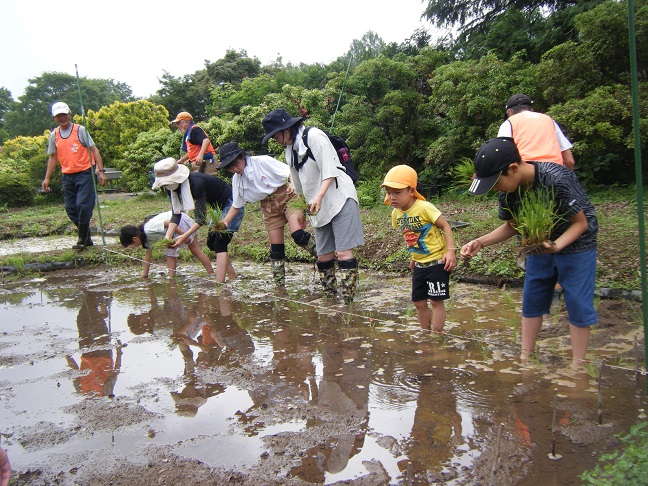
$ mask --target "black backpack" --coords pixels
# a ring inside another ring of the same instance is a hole
[[[337,153],[341,166],[340,168],[345,171],[355,185],[358,178],[357,171],[352,161],[350,150],[344,139],[324,131]],[[302,136],[302,140],[307,149],[306,155],[302,160],[295,163],[296,170],[300,170],[309,157],[314,160],[315,159],[307,141],[308,132],[312,127],[305,128]]]

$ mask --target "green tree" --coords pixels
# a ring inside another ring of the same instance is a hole
[[[149,189],[151,185],[149,178],[149,173],[153,168],[154,163],[162,158],[169,157],[179,158],[182,135],[179,131],[172,131],[167,127],[154,129],[138,134],[136,140],[124,151],[122,161],[120,165],[124,182],[130,191],[139,191]]]
[[[208,117],[208,106],[211,99],[211,90],[224,83],[238,87],[244,79],[257,76],[260,72],[261,64],[258,59],[248,57],[245,50],[236,51],[228,50],[223,58],[213,62],[205,61],[205,68],[194,73],[176,78],[165,72],[160,82],[162,86],[150,100],[155,103],[163,105],[170,113],[174,115],[181,111],[190,111],[195,121],[205,121]]]
[[[27,173],[29,169],[27,162],[36,155],[45,154],[50,133],[46,132],[42,135],[29,137],[23,136],[19,136],[6,141],[0,151],[0,172]],[[39,176],[43,178],[44,172]]]
[[[169,127],[168,119],[169,113],[163,106],[156,105],[146,100],[141,100],[127,103],[117,102],[103,107],[96,112],[89,110],[86,117],[88,130],[99,149],[106,166],[114,165],[122,171],[124,167],[124,153],[130,144],[134,143],[140,133]],[[80,117],[76,116],[75,121],[79,122]]]
[[[596,69],[608,83],[613,82],[628,83],[630,62],[629,55],[627,1],[615,1],[609,0],[595,8],[576,17],[575,23],[582,44],[591,54],[596,63]],[[647,80],[648,52],[648,0],[638,0],[635,5],[635,24],[639,72],[643,80]]]
[[[429,109],[434,113],[440,136],[429,143],[426,161],[436,180],[447,181],[450,169],[464,157],[473,158],[476,151],[485,140],[495,136],[504,116],[504,105],[510,94],[517,92],[525,92],[535,100],[541,99],[538,77],[533,65],[517,57],[506,63],[490,53],[477,61],[459,61],[437,68],[430,79],[431,95],[429,99]]]
[[[23,135],[28,136],[40,134],[56,125],[51,115],[51,106],[54,102],[62,101],[67,103],[73,114],[81,114],[79,95],[76,77],[65,73],[45,72],[40,76],[31,79],[24,93],[6,114],[4,121],[6,130],[13,136]],[[117,101],[130,101],[134,99],[131,89],[127,84],[115,82],[111,79],[91,79],[83,77],[79,79],[85,110],[97,110],[104,106]]]
[[[598,87],[587,94],[584,98],[568,101],[563,104],[552,106],[548,113],[564,126],[566,133],[574,145],[573,152],[576,159],[576,170],[581,178],[588,184],[596,183],[632,183],[634,176],[632,116],[630,93],[625,85]],[[640,90],[641,94],[640,108],[642,128],[648,126],[648,83],[643,83]],[[641,136],[644,167],[644,174],[648,166],[645,147],[648,142],[648,135],[644,129]]]

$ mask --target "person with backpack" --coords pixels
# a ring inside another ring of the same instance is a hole
[[[304,128],[303,117],[292,117],[284,108],[272,111],[263,118],[262,123],[265,133],[262,143],[266,143],[271,138],[281,145],[286,146],[286,160],[290,167],[293,189],[297,194],[302,194],[310,207],[311,223],[315,231],[318,270],[325,295],[329,298],[336,298],[338,288],[335,261],[337,255],[337,268],[340,278],[340,292],[345,303],[352,303],[356,295],[358,280],[358,263],[353,250],[364,243],[363,232],[357,193],[353,182],[345,170],[334,146],[325,132],[315,127]]]

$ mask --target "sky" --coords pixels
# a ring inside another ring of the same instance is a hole
[[[272,2],[259,0],[194,0],[173,2],[166,0],[125,0],[69,2],[55,2],[39,0],[0,0],[3,21],[0,37],[3,46],[0,86],[10,90],[15,101],[23,93],[30,80],[46,72],[60,72],[76,75],[75,64],[80,77],[112,79],[129,85],[136,97],[147,97],[160,89],[159,80],[165,71],[176,77],[187,75],[204,68],[206,60],[213,62],[223,57],[228,49],[245,50],[250,57],[257,57],[264,66],[281,57],[284,63],[329,63],[347,52],[354,39],[360,39],[369,30],[378,34],[385,43],[401,43],[421,27],[433,32],[432,24],[420,18],[426,4],[425,0],[306,0]]]

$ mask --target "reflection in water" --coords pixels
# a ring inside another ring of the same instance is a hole
[[[382,309],[391,304],[384,298],[373,310],[355,309],[356,316],[345,315],[331,307],[308,305],[303,294],[288,300],[260,294],[257,281],[243,279],[232,286],[211,288],[196,286],[180,279],[142,282],[131,278],[106,282],[101,287],[112,291],[84,291],[80,303],[81,276],[42,283],[42,289],[27,303],[18,304],[5,297],[0,316],[4,326],[0,335],[0,354],[3,427],[15,433],[12,454],[20,464],[38,464],[46,454],[69,458],[71,450],[91,454],[105,437],[90,419],[115,413],[117,401],[96,400],[91,418],[82,413],[88,406],[83,397],[112,396],[119,375],[119,405],[126,405],[116,413],[150,412],[132,420],[133,427],[116,427],[114,453],[128,440],[128,446],[143,451],[168,449],[213,468],[225,467],[238,471],[277,471],[277,482],[295,480],[321,485],[356,480],[377,464],[386,479],[364,484],[425,484],[458,481],[467,484],[494,484],[495,440],[502,429],[501,455],[508,463],[496,471],[503,484],[531,484],[534,478],[559,478],[557,484],[578,484],[570,479],[588,467],[613,433],[627,431],[629,422],[646,400],[617,400],[634,394],[634,382],[617,378],[606,383],[610,429],[597,426],[591,381],[585,374],[572,378],[544,365],[524,368],[516,362],[513,332],[505,317],[513,312],[498,291],[461,290],[449,311],[448,333],[441,337],[419,332],[415,319],[403,319],[395,302],[390,312]],[[66,423],[65,413],[78,413],[77,420],[93,434],[95,442],[75,432],[35,453],[19,445],[43,411],[29,395],[45,386],[56,390],[51,422]],[[46,356],[79,346],[81,359],[68,356],[69,365],[80,371],[73,381],[81,397],[56,385],[59,372],[68,368],[60,358],[60,369],[49,370]],[[547,462],[551,441],[551,396],[557,386],[562,394],[558,411],[560,465]],[[489,328],[488,340],[503,343],[495,352],[474,338],[477,327]],[[46,315],[49,333],[38,332]],[[125,362],[118,337],[128,348]],[[154,437],[141,432],[150,428],[157,432]],[[26,350],[25,334],[34,336]],[[62,408],[82,401],[83,407]]]
[[[109,310],[113,295],[107,292],[84,291],[82,305],[77,316],[77,325],[79,336],[79,348],[83,351],[80,360],[80,366],[71,355],[66,357],[70,367],[81,372],[88,372],[73,379],[75,389],[82,394],[90,396],[105,396],[112,397],[116,381],[121,367],[122,349],[121,341],[117,340],[116,347],[116,357],[114,363],[111,342],[111,333],[106,320],[109,316]]]
[[[339,420],[349,425],[348,433],[337,434],[328,438],[325,443],[319,444],[306,451],[300,465],[291,469],[290,475],[313,483],[324,483],[327,473],[336,474],[344,470],[351,458],[360,452],[364,444],[369,419],[368,408],[369,389],[371,378],[371,364],[366,352],[360,340],[346,338],[342,330],[327,327],[321,335],[322,339],[321,355],[323,367],[323,372],[318,388],[317,405],[323,409],[340,415]]]

